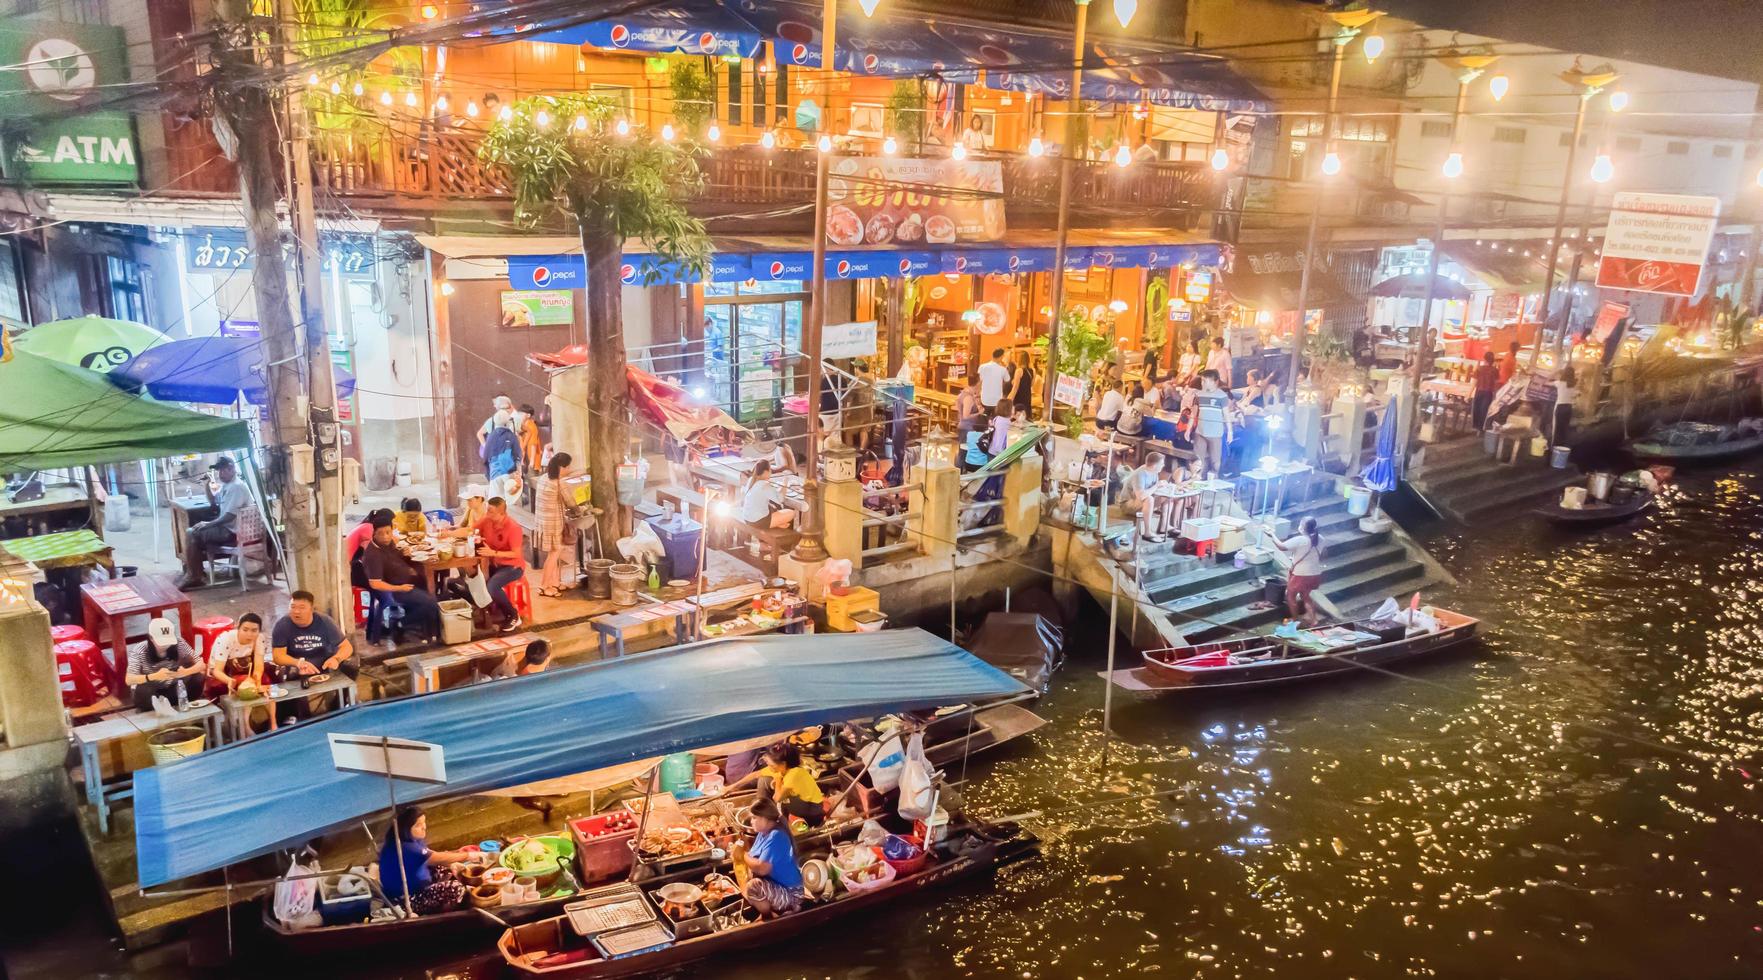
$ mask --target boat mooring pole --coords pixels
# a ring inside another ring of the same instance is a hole
[[[1109,569],[1110,585],[1110,611],[1104,695],[1103,739],[1100,770],[1102,775],[1106,775],[1111,727],[1112,694],[1114,686],[1112,675],[1114,670],[1117,639],[1118,569]],[[1116,432],[1110,431],[1107,469],[1104,476],[1100,511],[1098,517],[1098,543],[1099,555],[1104,561],[1103,567],[1107,568],[1105,560],[1108,554],[1106,539],[1116,439]]]
[[[398,827],[398,816],[390,752],[389,737],[382,735],[381,740],[385,763],[385,772],[391,811],[391,828],[394,838],[398,863],[398,871],[403,893],[405,910],[408,917],[414,917],[409,886],[408,873],[404,858],[401,833]]]

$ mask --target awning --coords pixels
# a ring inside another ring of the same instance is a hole
[[[1428,276],[1423,272],[1391,277],[1372,286],[1371,295],[1379,297],[1424,300],[1430,295],[1433,300],[1461,301],[1469,298],[1469,290],[1461,283],[1442,274],[1430,277],[1431,283],[1429,294]]]
[[[1238,303],[1258,310],[1291,311],[1298,309],[1301,271],[1261,273],[1222,272],[1220,288]],[[1359,302],[1346,294],[1328,273],[1313,269],[1305,299],[1310,310],[1355,304]]]
[[[1539,246],[1533,256],[1522,255],[1524,242],[1490,242],[1482,246],[1466,241],[1446,241],[1442,253],[1466,268],[1494,292],[1527,295],[1541,293],[1547,272],[1545,250]],[[1557,281],[1565,281],[1569,262],[1562,262],[1556,272]],[[1506,248],[1516,248],[1521,250],[1508,252]]]
[[[673,4],[638,8],[612,19],[591,22],[534,35],[531,41],[590,46],[604,49],[746,58],[756,57],[761,50],[762,38],[752,25],[713,0],[675,0]]]
[[[217,417],[143,399],[114,387],[103,375],[18,350],[11,360],[0,365],[0,473],[131,461],[192,453],[221,452],[250,446],[250,431],[244,421]]]
[[[807,726],[1018,694],[1025,686],[959,648],[917,628],[868,634],[776,636],[714,641],[512,679],[361,705],[173,763],[138,771],[134,780],[138,881],[146,887],[213,870],[353,825],[387,808],[387,783],[382,777],[337,771],[330,758],[329,735],[386,736],[442,745],[447,782],[441,785],[402,781],[396,785],[399,802],[410,803],[468,795]]]

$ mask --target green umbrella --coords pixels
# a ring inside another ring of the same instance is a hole
[[[151,347],[167,342],[171,339],[154,328],[135,322],[88,315],[39,325],[17,335],[14,340],[15,349],[102,373],[122,364]]]

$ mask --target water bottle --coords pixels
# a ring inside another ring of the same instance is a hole
[[[181,712],[188,710],[188,698],[184,679],[181,678],[176,681],[177,697],[177,710]]]

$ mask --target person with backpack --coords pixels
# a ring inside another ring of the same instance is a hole
[[[492,420],[491,428],[480,449],[480,455],[485,465],[485,471],[495,496],[509,497],[519,489],[519,472],[522,458],[519,437],[512,426],[512,419],[509,413],[499,411]]]
[[[1321,619],[1311,594],[1321,585],[1323,569],[1323,549],[1316,519],[1309,516],[1302,522],[1299,533],[1282,542],[1277,540],[1272,542],[1280,551],[1292,557],[1286,591],[1287,610],[1292,619],[1302,619],[1305,626],[1314,626]]]

